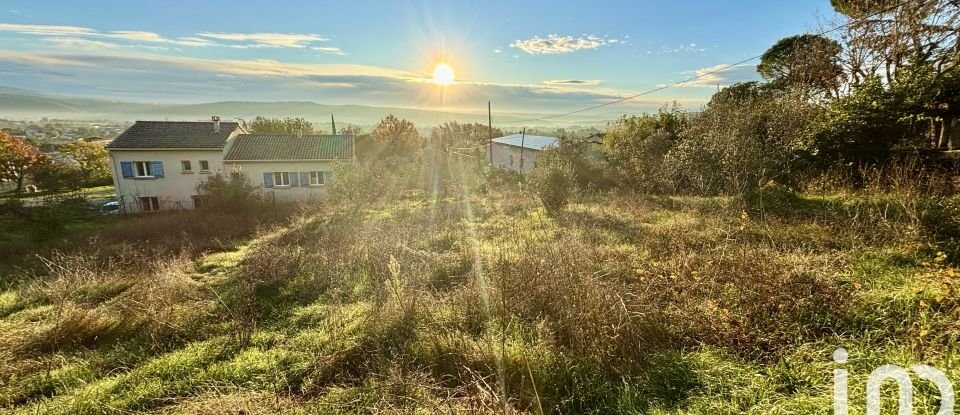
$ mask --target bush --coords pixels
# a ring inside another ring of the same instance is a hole
[[[532,189],[543,204],[548,213],[552,215],[562,210],[568,203],[574,184],[574,171],[572,165],[567,161],[559,157],[558,150],[544,150],[538,157],[538,167],[527,176]]]
[[[261,206],[262,199],[247,176],[238,171],[232,171],[228,177],[220,173],[212,175],[198,184],[197,191],[201,199],[203,208],[222,213],[246,213]]]

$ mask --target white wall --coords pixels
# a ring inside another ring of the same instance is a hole
[[[493,158],[493,166],[509,171],[520,172],[521,147],[498,143],[492,143]],[[522,154],[524,160],[523,165],[523,172],[527,172],[535,168],[536,158],[539,151],[526,148],[524,148]],[[513,163],[511,165],[511,155],[513,159]]]
[[[256,162],[248,161],[238,162],[226,161],[227,171],[233,171],[234,167],[239,167],[241,172],[247,176],[253,185],[261,189],[264,195],[278,202],[285,202],[319,200],[325,197],[327,184],[316,186],[311,186],[281,187],[265,188],[263,174],[269,172],[287,172],[332,171],[333,162],[329,161],[268,161]]]
[[[139,197],[155,197],[159,199],[161,209],[194,208],[191,196],[197,195],[196,188],[201,180],[213,173],[223,170],[223,152],[219,149],[211,150],[109,150],[110,161],[119,200],[124,212],[140,212]],[[163,162],[164,178],[123,178],[120,164],[125,161],[159,161]],[[190,160],[193,173],[182,172],[181,160]],[[200,160],[208,160],[210,172],[200,173]]]

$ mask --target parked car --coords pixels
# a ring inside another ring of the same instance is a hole
[[[106,215],[119,214],[120,210],[119,203],[118,201],[112,201],[102,205],[100,208],[100,215]]]

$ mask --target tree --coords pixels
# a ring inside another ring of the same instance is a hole
[[[356,125],[348,125],[339,129],[339,134],[344,135],[351,135],[356,137],[364,134],[364,133],[361,127]]]
[[[20,140],[6,133],[0,133],[0,179],[11,180],[16,182],[16,193],[20,194],[23,188],[24,179],[31,173],[31,168],[37,163],[40,153]]]
[[[543,204],[548,214],[552,216],[562,211],[567,205],[571,196],[574,185],[574,173],[572,165],[560,156],[557,149],[548,149],[540,152],[537,158],[538,162],[537,168],[528,174],[527,178],[531,188]]]
[[[391,114],[378,123],[371,134],[376,143],[386,146],[387,152],[381,156],[398,155],[408,155],[416,151],[421,146],[421,138],[416,128],[415,124],[407,120],[398,118]]]
[[[681,133],[688,123],[688,117],[679,106],[663,107],[655,114],[645,114],[641,116],[623,116],[609,128],[604,138],[605,154],[617,181],[622,185],[646,191],[658,192],[668,189],[670,182],[663,164],[664,158],[668,152],[678,141]]]
[[[34,182],[42,189],[49,194],[74,191],[79,190],[84,184],[80,173],[76,165],[60,162],[45,154],[41,154],[30,169]]]
[[[110,171],[108,154],[103,145],[82,141],[78,141],[60,146],[61,153],[75,166],[80,176],[81,183],[85,187],[106,182],[110,179]]]
[[[483,145],[487,143],[491,136],[491,129],[486,125],[478,123],[463,123],[453,122],[446,122],[438,127],[434,127],[431,132],[431,142],[440,145],[444,145],[458,147],[473,147]],[[502,130],[495,128],[492,131],[492,138],[501,137],[504,135]]]
[[[682,130],[676,145],[669,150],[662,164],[664,170],[668,170],[676,186],[700,194],[732,194],[745,196],[772,182],[789,185],[795,184],[804,171],[803,162],[809,157],[813,131],[813,121],[819,118],[820,107],[793,91],[777,88],[767,84],[750,83],[745,85],[735,85],[716,93],[703,110],[691,117],[687,128]]]
[[[262,200],[248,177],[237,169],[227,175],[219,172],[209,176],[198,184],[196,189],[201,201],[201,208],[223,213],[248,213],[253,209],[260,207]]]
[[[299,132],[306,135],[313,134],[314,130],[312,123],[301,117],[270,118],[258,116],[249,124],[249,129],[257,133],[294,134]]]
[[[766,79],[782,86],[797,88],[803,93],[831,93],[835,95],[839,93],[839,81],[842,73],[842,69],[839,63],[839,56],[842,49],[839,43],[820,35],[805,34],[783,38],[777,42],[762,55],[760,63],[757,67],[758,72]]]

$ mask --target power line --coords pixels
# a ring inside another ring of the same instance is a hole
[[[627,101],[646,95],[681,85],[685,83],[703,78],[712,74],[720,72],[751,61],[761,58],[761,54],[731,64],[725,65],[709,71],[700,73],[695,76],[680,81],[665,85],[633,95],[608,102],[572,111],[537,118],[509,121],[503,121],[504,124],[524,123],[547,120],[584,112]],[[895,5],[831,29],[814,33],[818,36],[829,34],[857,23],[885,13],[907,4],[915,0],[906,0]],[[922,2],[926,0],[918,0]]]

